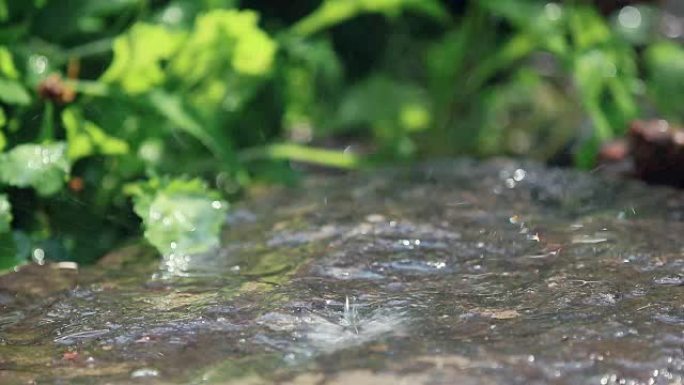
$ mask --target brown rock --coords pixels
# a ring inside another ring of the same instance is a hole
[[[632,121],[629,132],[630,149],[633,156],[636,175],[641,179],[649,183],[670,185],[684,188],[684,130],[673,126],[664,120],[651,120],[649,121]]]

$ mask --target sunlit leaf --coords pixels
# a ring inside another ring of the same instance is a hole
[[[170,61],[169,72],[176,81],[172,82],[180,87],[185,100],[185,108],[191,107],[192,113],[202,118],[203,124],[212,125],[223,113],[240,111],[262,86],[264,81],[271,73],[274,67],[277,44],[268,34],[259,28],[257,12],[249,11],[227,10],[212,10],[197,17],[195,24],[182,48]]]
[[[18,79],[19,73],[16,68],[14,64],[12,56],[9,50],[5,46],[0,46],[0,75],[7,78],[12,79]]]
[[[7,0],[0,0],[0,21],[6,21],[9,17],[9,11],[8,7]]]
[[[258,26],[258,15],[252,11],[222,10],[213,10],[197,18],[195,25],[184,47],[173,60],[172,69],[184,82],[191,84],[211,76],[222,75],[228,68],[242,74],[254,76],[263,75],[271,71],[273,64],[277,47],[276,43]]]
[[[546,161],[568,147],[575,137],[577,128],[584,118],[576,102],[532,69],[523,68],[513,76],[509,82],[493,86],[485,91],[485,99],[483,105],[485,117],[479,132],[478,149],[483,156],[494,156],[501,154],[530,157]]]
[[[162,65],[163,61],[169,59],[176,51],[183,40],[183,35],[177,32],[173,32],[161,26],[142,23],[137,23],[128,32],[116,39],[113,46],[114,58],[111,64],[101,78],[102,81],[118,84],[126,91],[133,94],[147,91],[154,86],[162,83],[167,78]]]
[[[370,124],[376,128],[377,134],[381,136],[399,134],[403,131],[411,131],[426,128],[431,119],[426,97],[421,89],[409,83],[403,83],[381,76],[375,76],[354,86],[345,97],[339,109],[338,120],[338,125],[345,126],[351,126],[359,124]]]
[[[566,14],[572,13],[572,9],[565,10],[562,5],[554,3],[547,3],[525,0],[481,0],[480,4],[494,14],[504,18],[527,36],[516,36],[512,40],[532,42],[533,48],[547,50],[555,54],[566,54],[568,49],[566,41],[564,18]]]
[[[160,90],[156,90],[150,94],[149,100],[151,104],[159,113],[167,118],[173,125],[173,126],[182,130],[196,139],[210,150],[215,155],[220,158],[226,159],[230,152],[230,144],[223,140],[220,134],[210,131],[208,127],[201,125],[187,110],[183,104],[183,100],[177,95],[164,92]]]
[[[684,95],[684,48],[675,43],[663,42],[654,45],[648,48],[645,55],[648,74],[648,83],[650,92],[656,102],[659,109],[669,117],[680,121],[684,121],[684,105],[681,101],[681,96]]]
[[[327,103],[320,103],[320,98],[333,98],[341,92],[342,86],[342,65],[331,43],[325,39],[316,40],[291,37],[283,43],[287,58],[287,63],[282,70],[285,111],[283,118],[283,122],[286,129],[295,130],[304,127],[320,126],[326,124],[329,120],[330,112]]]
[[[244,149],[240,154],[240,160],[247,162],[257,160],[276,160],[281,159],[307,163],[323,166],[346,169],[352,169],[357,168],[362,165],[362,158],[352,153],[343,151],[320,148],[316,148],[292,143],[285,143],[281,144],[273,144],[262,147]]]
[[[128,192],[133,195],[135,212],[143,221],[145,238],[165,256],[172,254],[185,255],[202,252],[218,245],[220,230],[225,220],[225,216],[228,205],[225,201],[221,200],[219,194],[208,188],[206,184],[198,179],[189,180],[175,179],[168,181],[160,181],[156,179],[146,183],[129,186]]]
[[[297,33],[303,35],[310,35],[346,21],[360,14],[367,13],[379,13],[388,16],[395,16],[399,14],[404,10],[413,10],[427,15],[439,20],[444,20],[448,18],[448,13],[445,9],[438,1],[432,0],[325,0],[316,10],[301,20],[293,26],[293,30]]]
[[[31,98],[28,92],[21,83],[15,80],[7,79],[0,78],[0,101],[4,102],[8,104],[23,105],[27,105],[31,102]]]
[[[84,119],[76,108],[67,108],[62,113],[62,121],[66,131],[68,146],[67,156],[72,162],[78,159],[96,154],[103,155],[122,155],[128,153],[129,149],[128,143],[120,139],[110,136],[94,123]]]
[[[586,49],[609,42],[613,39],[609,26],[605,19],[599,14],[595,8],[586,6],[574,6],[569,15],[569,24],[571,32],[571,36],[577,48],[581,50]]]
[[[0,154],[0,180],[7,184],[18,187],[33,187],[40,195],[47,196],[60,191],[70,170],[70,165],[66,157],[67,143],[59,142],[45,145],[23,144],[12,148],[9,152]]]
[[[11,211],[11,207],[10,203],[6,194],[0,194],[0,233],[4,233],[10,231],[12,219],[13,219]]]
[[[431,116],[430,112],[425,105],[418,103],[406,103],[401,108],[399,118],[401,126],[410,132],[423,130],[429,127],[431,120]]]
[[[6,116],[4,111],[5,110],[0,107],[0,151],[2,151],[5,147],[7,145],[7,141],[4,133],[2,129],[7,123],[7,121]]]

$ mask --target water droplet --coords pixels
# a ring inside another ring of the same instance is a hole
[[[545,5],[544,10],[546,15],[549,20],[555,21],[559,20],[562,16],[562,9],[560,5],[556,3],[550,2]]]
[[[131,374],[131,378],[142,378],[155,377],[159,376],[159,371],[155,369],[151,368],[141,368],[134,370]]]
[[[525,170],[523,169],[516,169],[513,174],[513,177],[514,181],[519,182],[523,180],[526,176],[527,174]]]
[[[45,254],[44,250],[40,248],[35,248],[32,254],[32,258],[36,264],[40,265],[44,265],[45,261]]]
[[[684,284],[684,277],[683,277],[679,275],[669,275],[671,276],[666,276],[654,279],[654,283],[659,284],[657,285],[672,286],[683,286]]]
[[[44,74],[48,67],[48,58],[42,55],[31,55],[28,61],[28,63],[30,70],[37,74]]]
[[[641,12],[637,8],[633,6],[624,6],[620,11],[618,15],[618,21],[623,27],[633,29],[639,28],[641,26],[642,18]]]
[[[177,24],[183,19],[184,15],[183,9],[179,6],[175,5],[176,6],[169,6],[162,14],[162,19],[165,23],[172,24]]]

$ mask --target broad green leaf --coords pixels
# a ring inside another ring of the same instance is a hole
[[[530,35],[523,38],[532,41],[535,48],[547,50],[555,54],[564,55],[568,49],[565,36],[565,30],[564,15],[572,12],[572,10],[565,10],[561,5],[553,3],[544,3],[535,1],[517,0],[481,0],[480,4],[494,14],[502,17],[524,33]],[[519,35],[517,40],[521,40]]]
[[[5,233],[10,231],[11,227],[12,218],[11,207],[10,203],[6,194],[0,194],[0,233]]]
[[[110,136],[101,128],[94,123],[83,118],[80,112],[74,107],[65,109],[62,113],[62,121],[66,131],[68,147],[67,154],[68,158],[73,162],[78,159],[96,154],[103,155],[121,155],[129,153],[129,144],[120,139]]]
[[[7,78],[12,79],[19,79],[19,73],[14,64],[10,51],[4,46],[0,46],[0,75]]]
[[[289,36],[282,44],[287,58],[281,72],[282,78],[285,109],[283,119],[283,123],[286,129],[295,130],[305,127],[320,127],[328,124],[330,115],[329,103],[320,103],[320,98],[331,98],[341,92],[343,79],[341,64],[331,43],[325,39],[315,40]]]
[[[374,76],[352,87],[343,99],[334,122],[335,129],[341,130],[364,126],[370,126],[374,135],[384,147],[383,151],[387,151],[393,155],[408,156],[414,152],[414,146],[410,136],[411,132],[420,131],[429,127],[432,121],[431,107],[428,99],[421,88],[409,83],[399,82],[383,76]]]
[[[126,91],[133,94],[144,92],[165,81],[166,75],[161,63],[172,57],[183,40],[183,34],[171,31],[161,26],[142,23],[137,23],[129,31],[115,40],[113,45],[114,59],[106,71],[102,76],[101,81],[118,84]]]
[[[126,191],[133,196],[135,213],[143,220],[145,238],[161,252],[166,257],[171,255],[184,256],[191,254],[204,252],[219,244],[220,230],[225,220],[225,216],[228,205],[225,201],[221,200],[219,194],[211,189],[202,181],[198,179],[189,180],[175,179],[168,181],[160,181],[156,179],[146,183],[129,186]]]
[[[606,21],[597,11],[595,8],[587,6],[574,6],[571,12],[569,12],[569,25],[572,38],[577,49],[582,50],[589,49],[592,47],[610,42],[614,38]]]
[[[285,143],[281,144],[273,144],[262,147],[250,148],[243,150],[239,155],[240,160],[244,162],[259,160],[276,160],[281,159],[308,163],[323,166],[346,169],[352,169],[360,167],[363,162],[362,158],[352,153],[338,150],[333,150],[321,148],[317,148],[291,143]]]
[[[7,0],[0,0],[0,21],[4,22],[8,20],[9,16],[9,11],[8,7]]]
[[[197,83],[207,78],[223,74],[229,69],[241,74],[252,76],[264,75],[271,71],[274,62],[277,45],[258,25],[258,15],[252,11],[222,10],[213,10],[197,18],[194,28],[183,48],[174,59],[172,69],[181,80],[189,84]]]
[[[4,111],[5,110],[0,107],[0,151],[2,151],[5,147],[7,143],[6,137],[2,129],[7,123],[7,121],[6,116]]]
[[[645,54],[649,91],[662,113],[667,114],[669,118],[677,120],[681,122],[684,121],[684,105],[681,101],[681,96],[684,95],[684,48],[675,43],[667,42],[655,44],[648,48]]]
[[[563,89],[559,89],[551,82],[546,80],[534,70],[529,68],[521,68],[509,81],[489,87],[482,92],[485,97],[482,103],[484,116],[482,124],[478,131],[478,151],[485,156],[493,156],[504,154],[529,157],[545,161],[559,153],[574,141],[577,129],[585,118],[576,101],[568,97]]]
[[[7,79],[0,78],[0,101],[4,102],[8,104],[21,105],[27,105],[31,103],[31,98],[28,92],[21,83],[15,80]]]
[[[438,1],[432,0],[325,0],[315,11],[305,17],[292,27],[295,32],[301,35],[310,35],[344,22],[358,15],[365,13],[379,13],[388,16],[397,16],[404,10],[413,10],[427,15],[439,20],[444,20],[448,18],[448,13],[445,9]]]
[[[231,150],[228,143],[222,138],[208,130],[208,128],[199,123],[186,109],[181,98],[177,95],[164,92],[160,90],[156,90],[150,94],[149,99],[150,103],[161,115],[165,117],[176,127],[184,131],[196,139],[210,150],[214,155],[225,160],[229,157]]]
[[[20,254],[16,239],[16,233],[8,232],[0,232],[0,274],[4,273],[8,270],[27,262],[25,255]]]
[[[602,96],[610,78],[616,76],[615,71],[615,66],[612,61],[607,58],[605,52],[597,49],[578,56],[574,64],[574,78],[581,97],[581,101],[593,123],[595,131],[595,135],[601,142],[612,138],[613,134],[612,128],[604,110],[601,108]]]
[[[359,124],[370,124],[376,129],[376,134],[382,137],[389,137],[404,132],[415,131],[427,128],[431,120],[431,115],[425,95],[421,89],[411,84],[398,82],[382,76],[375,76],[352,87],[341,104],[338,115],[338,125],[345,126],[353,126]]]
[[[227,113],[240,111],[248,101],[254,97],[274,68],[275,55],[277,48],[276,42],[258,27],[258,15],[252,11],[224,10],[213,10],[197,17],[194,27],[190,32],[187,41],[170,62],[169,69],[185,100],[184,105],[190,108],[192,114],[200,117],[204,126],[218,126],[220,119]]]
[[[0,180],[8,185],[19,187],[32,187],[42,196],[51,195],[61,190],[70,171],[70,165],[66,157],[67,145],[63,141],[44,145],[24,144],[12,148],[9,152],[0,154]]]

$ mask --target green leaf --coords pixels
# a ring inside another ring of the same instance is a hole
[[[7,121],[6,116],[4,111],[5,110],[0,107],[0,152],[4,149],[7,144],[7,140],[5,135],[2,129],[7,123]]]
[[[324,39],[315,40],[311,39],[305,39],[291,35],[283,40],[283,47],[286,54],[285,64],[281,69],[284,106],[283,124],[286,129],[293,130],[303,127],[323,126],[329,122],[330,111],[329,103],[320,103],[321,98],[332,98],[341,91],[343,79],[341,64],[331,43]]]
[[[9,11],[8,7],[7,0],[0,0],[0,21],[4,22],[8,20],[9,18]]]
[[[502,17],[528,36],[517,36],[511,40],[531,40],[535,48],[541,48],[560,55],[567,53],[568,47],[566,42],[564,16],[565,14],[572,13],[572,9],[566,11],[561,5],[553,3],[546,4],[534,1],[516,0],[481,0],[479,4],[492,13]]]
[[[221,159],[225,160],[231,157],[232,150],[229,143],[218,134],[214,134],[196,120],[185,108],[182,100],[178,95],[172,94],[159,90],[155,90],[154,92],[150,93],[149,100],[151,104],[161,115],[165,117],[174,125],[187,133],[196,139],[211,151],[215,155]]]
[[[13,219],[11,211],[11,207],[10,203],[6,194],[0,194],[0,233],[5,233],[10,231],[12,219]]]
[[[16,266],[23,264],[27,262],[26,258],[21,255],[17,246],[16,235],[10,232],[0,232],[0,274],[6,272],[6,270],[14,268]]]
[[[0,101],[4,102],[8,104],[21,105],[27,105],[31,103],[31,98],[28,92],[20,82],[13,80],[0,78]]]
[[[678,44],[671,42],[662,42],[653,45],[647,49],[645,55],[648,78],[648,90],[662,113],[666,114],[668,118],[676,120],[680,122],[684,122],[684,106],[681,101],[681,96],[684,95],[684,49]]]
[[[79,110],[74,107],[64,109],[62,113],[62,121],[66,131],[68,145],[67,156],[73,162],[78,159],[93,155],[123,155],[129,153],[129,148],[128,143],[120,139],[110,136],[101,128],[94,123],[83,118]]]
[[[133,196],[135,213],[143,220],[145,238],[165,256],[175,255],[182,256],[206,251],[219,244],[220,230],[225,220],[225,216],[228,205],[225,201],[221,200],[219,194],[211,189],[202,181],[198,179],[187,180],[183,179],[162,180],[154,179],[149,182],[127,186],[126,191]]]
[[[301,20],[292,27],[295,33],[302,35],[310,35],[344,22],[361,14],[366,13],[379,13],[388,16],[396,16],[405,10],[411,10],[419,12],[432,17],[438,20],[444,20],[448,19],[448,13],[444,7],[437,1],[433,0],[325,0],[316,10]]]
[[[608,24],[604,18],[599,14],[595,8],[587,6],[574,6],[569,14],[569,25],[572,38],[577,49],[582,50],[589,49],[598,45],[609,43],[614,37],[611,32]]]
[[[317,148],[291,143],[285,143],[281,144],[273,144],[262,147],[250,148],[243,150],[239,155],[239,159],[244,162],[259,160],[288,160],[309,163],[322,166],[332,167],[346,169],[352,169],[360,167],[363,162],[360,157],[352,153],[336,150]]]
[[[337,126],[349,127],[361,124],[369,124],[373,126],[378,136],[388,138],[404,132],[419,131],[428,127],[432,118],[426,96],[420,88],[409,83],[398,82],[383,76],[374,76],[352,87],[341,104],[338,114]]]
[[[16,68],[13,61],[12,56],[9,50],[4,46],[0,46],[0,75],[7,78],[15,80],[19,78],[19,73]]]
[[[155,86],[164,82],[166,77],[161,61],[169,59],[176,51],[182,42],[184,36],[180,33],[171,31],[161,26],[142,23],[137,23],[125,34],[117,38],[113,43],[114,59],[101,78],[101,81],[118,84],[126,91],[133,94],[144,92]]]
[[[172,69],[179,78],[187,84],[195,84],[206,78],[224,74],[229,69],[241,74],[251,76],[260,76],[269,73],[273,66],[277,45],[258,25],[258,14],[252,11],[222,10],[213,10],[197,18],[194,28],[183,48],[174,59]]]
[[[61,190],[70,170],[70,165],[66,156],[67,145],[63,141],[44,145],[28,144],[23,144],[15,147],[8,152],[0,155],[0,180],[8,185],[19,187],[33,187],[39,195],[46,196],[51,195]]]

